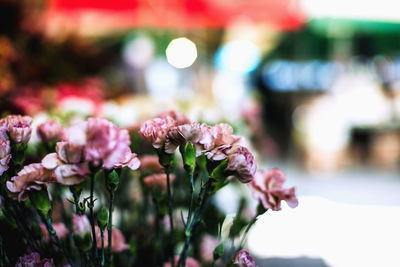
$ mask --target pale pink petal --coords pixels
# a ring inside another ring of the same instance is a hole
[[[59,164],[60,166],[61,162],[58,157],[56,153],[51,153],[47,155],[42,159],[42,165],[47,169],[55,169]]]

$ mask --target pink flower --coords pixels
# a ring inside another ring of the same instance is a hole
[[[237,146],[232,149],[228,157],[228,163],[227,170],[233,172],[236,177],[243,183],[247,183],[251,181],[256,171],[257,166],[254,157],[250,151],[246,148],[241,146]]]
[[[54,172],[56,180],[60,183],[66,185],[72,185],[81,183],[86,177],[90,172],[88,167],[88,163],[84,161],[83,153],[84,149],[83,145],[78,145],[67,142],[58,142],[56,145],[56,153],[51,153],[45,156],[42,160],[42,164],[45,168]]]
[[[175,121],[175,125],[179,125],[188,124],[191,122],[184,114],[177,112],[173,110],[169,110],[171,111],[168,111],[161,113],[156,116],[158,118],[163,118],[170,117]]]
[[[125,239],[122,233],[117,229],[113,228],[112,231],[112,246],[111,248],[112,252],[120,252],[124,250],[129,249],[130,246],[126,243],[125,244]],[[99,227],[95,226],[96,235],[97,247],[100,248],[102,247],[101,238],[101,233]],[[107,229],[104,233],[104,248],[108,248],[108,232]]]
[[[284,189],[283,185],[286,179],[284,172],[277,168],[273,168],[267,171],[258,171],[250,185],[252,191],[253,197],[261,202],[265,209],[271,209],[276,211],[281,209],[281,201],[284,200],[288,203],[289,206],[293,208],[297,207],[298,203],[297,198],[295,194],[295,188],[293,187],[289,189]]]
[[[42,142],[51,142],[58,141],[62,139],[64,130],[61,124],[53,120],[49,120],[39,125],[37,129],[37,133],[39,137]]]
[[[9,167],[8,165],[11,158],[11,150],[10,141],[5,139],[0,139],[0,176],[6,171],[7,171]]]
[[[165,152],[171,154],[176,150],[178,146],[183,145],[189,142],[193,144],[197,144],[200,140],[202,136],[201,126],[197,123],[189,123],[191,124],[186,124],[173,127],[168,130],[165,146]]]
[[[167,178],[165,173],[160,173],[158,174],[154,174],[143,178],[143,182],[146,187],[150,189],[154,188],[158,188],[163,191],[166,191],[167,189]],[[172,184],[175,179],[175,175],[171,174],[170,175],[170,183]]]
[[[209,126],[205,124],[201,124],[202,133],[202,137],[200,142],[204,147],[205,150],[210,150],[216,148],[220,146],[228,145],[232,145],[240,141],[241,137],[233,135],[233,130],[231,126],[227,124],[221,123],[214,126]]]
[[[141,163],[137,156],[137,154],[133,153],[130,152],[130,150],[126,152],[124,156],[120,161],[119,163],[114,163],[113,168],[122,168],[127,167],[131,169],[131,170],[135,170],[139,168]]]
[[[0,125],[0,140],[9,140],[8,133],[7,135],[7,130],[5,125]],[[0,121],[1,123],[1,119]]]
[[[64,136],[63,141],[67,141],[72,144],[77,145],[82,145],[82,146],[86,144],[86,140],[87,122],[85,121],[79,121],[71,126],[64,130]]]
[[[106,120],[101,118],[89,118],[87,122],[85,153],[85,159],[92,162],[97,166],[102,160],[104,168],[110,169],[115,168],[128,167],[134,170],[139,167],[140,163],[135,154],[132,153],[130,149],[130,137],[128,131],[124,129],[120,130],[117,126]]]
[[[54,223],[53,226],[55,230],[57,235],[61,240],[65,239],[68,233],[68,229],[66,227],[64,223]],[[42,223],[40,226],[42,233],[42,237],[43,241],[47,243],[50,241],[48,232],[46,226]]]
[[[16,125],[20,123],[29,124],[29,126],[32,122],[32,118],[28,116],[16,115],[8,115],[7,117],[0,119],[0,126],[4,126],[8,127],[10,125]]]
[[[219,245],[219,243],[218,239],[210,235],[206,234],[202,237],[201,241],[200,250],[200,257],[204,263],[209,263],[213,262],[214,256],[213,258],[215,248]]]
[[[222,145],[220,146],[215,148],[210,151],[206,152],[205,154],[207,158],[208,159],[214,161],[220,161],[226,159],[232,148],[232,146],[230,145]]]
[[[159,162],[158,157],[158,156],[149,155],[145,155],[140,158],[141,165],[140,166],[140,170],[145,172],[158,173],[162,172],[163,170],[163,168]]]
[[[54,259],[51,259],[45,258],[41,260],[40,258],[40,254],[36,252],[32,252],[32,253],[21,256],[17,261],[15,265],[15,267],[55,267],[53,260]]]
[[[17,144],[21,143],[26,144],[29,140],[31,136],[31,132],[32,130],[30,126],[32,122],[32,118],[28,116],[14,115],[10,115],[0,120],[0,126],[7,128],[7,132],[11,141]]]
[[[84,150],[84,146],[68,142],[58,142],[56,145],[56,152],[60,160],[63,162],[71,164],[76,164],[84,161],[84,153],[83,155]]]
[[[234,266],[241,267],[256,267],[256,265],[253,257],[245,250],[239,250],[234,256],[232,261]]]
[[[90,233],[91,231],[91,225],[86,215],[78,216],[80,215],[74,214],[72,219],[73,225],[72,224],[73,229],[73,233],[74,235],[83,236],[87,233]]]
[[[201,265],[194,259],[190,257],[187,257],[186,260],[186,267],[200,267]],[[169,261],[164,263],[163,267],[171,267],[171,263]],[[180,258],[181,257],[177,256],[175,258],[175,265],[176,267],[178,263]]]
[[[18,172],[18,175],[11,178],[11,181],[7,181],[6,185],[11,194],[10,194],[14,199],[18,199],[18,201],[25,200],[29,197],[28,196],[27,191],[32,190],[36,190],[40,191],[44,185],[45,186],[52,181],[51,176],[51,172],[45,168],[44,168],[42,164],[38,163],[33,163],[35,164],[26,165],[22,170]]]
[[[174,119],[168,116],[164,118],[157,118],[150,120],[145,121],[142,125],[139,131],[139,134],[145,139],[151,142],[154,148],[159,149],[165,144],[166,140],[166,136],[170,128],[171,128],[176,125],[174,124],[176,123]]]

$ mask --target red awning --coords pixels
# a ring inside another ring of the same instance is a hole
[[[68,24],[73,24],[77,26],[82,23],[92,23],[94,27],[108,27],[113,28],[136,27],[179,28],[214,28],[223,27],[241,18],[257,23],[264,23],[281,30],[294,30],[299,28],[305,23],[305,16],[301,9],[298,0],[49,0],[48,22],[52,24],[52,20],[60,22],[60,19]]]

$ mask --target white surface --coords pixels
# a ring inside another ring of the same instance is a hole
[[[314,176],[325,177],[322,175],[300,174],[293,170],[288,172],[288,178],[290,183],[295,185],[298,191],[300,205],[295,209],[290,209],[287,205],[283,205],[282,211],[277,212],[269,211],[261,217],[249,234],[248,243],[249,251],[258,258],[276,257],[288,258],[301,257],[321,258],[330,266],[338,267],[371,266],[400,266],[399,248],[400,232],[400,182],[396,173],[390,174],[370,172],[361,172],[332,175],[337,177],[333,179],[328,178],[316,180]]]

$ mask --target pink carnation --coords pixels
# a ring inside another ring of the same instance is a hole
[[[250,151],[246,148],[241,146],[237,146],[232,149],[228,157],[228,163],[227,170],[233,172],[236,177],[243,183],[247,183],[251,181],[256,171],[257,166],[254,157]]]
[[[58,142],[56,145],[56,153],[51,153],[47,155],[42,159],[42,163],[45,168],[54,172],[57,182],[67,185],[72,185],[81,183],[86,177],[90,172],[88,167],[88,163],[84,161],[83,153],[84,149],[83,145],[78,145],[67,142]]]
[[[125,242],[125,239],[122,233],[117,229],[113,228],[112,231],[112,246],[111,248],[112,252],[120,252],[124,250],[129,249],[130,246]],[[102,247],[101,238],[101,233],[99,227],[95,226],[96,234],[97,247],[100,248]],[[104,233],[104,247],[107,248],[108,246],[108,233],[107,229]]]
[[[193,144],[198,144],[202,136],[201,126],[197,123],[189,123],[191,124],[186,124],[173,127],[168,130],[165,146],[165,152],[172,154],[176,150],[178,146],[183,145],[189,142]]]
[[[205,154],[207,158],[208,159],[214,161],[219,161],[223,160],[227,158],[232,148],[232,146],[230,145],[222,145],[220,146],[215,148],[210,151],[206,152]]]
[[[37,129],[37,133],[39,137],[42,142],[51,142],[58,141],[62,139],[64,130],[61,124],[53,120],[49,120],[39,125]]]
[[[176,125],[175,124],[175,120],[168,116],[164,118],[157,118],[150,120],[145,121],[142,125],[139,131],[139,134],[145,139],[151,142],[154,148],[159,149],[164,146],[164,145],[166,141],[166,136],[170,128],[171,128]]]
[[[184,114],[177,112],[173,110],[169,110],[171,111],[168,111],[161,113],[156,116],[158,118],[163,118],[170,117],[175,121],[175,125],[179,125],[188,124],[191,122]]]
[[[256,267],[255,261],[253,257],[245,250],[240,250],[234,255],[233,260],[233,265],[239,267]]]
[[[281,209],[281,201],[284,200],[287,202],[290,207],[294,208],[298,206],[298,201],[296,196],[294,187],[288,189],[284,189],[283,185],[286,179],[284,172],[277,168],[273,168],[267,171],[258,171],[250,185],[251,190],[254,197],[261,202],[265,209],[271,209],[276,211]]]
[[[76,235],[83,236],[87,233],[90,233],[91,231],[91,226],[89,220],[86,215],[78,216],[80,215],[74,214],[73,215],[72,221],[73,223],[73,234]]]
[[[35,164],[26,165],[22,170],[18,172],[18,175],[11,178],[11,181],[7,181],[6,185],[11,194],[10,194],[14,199],[18,199],[18,201],[25,200],[29,197],[28,196],[27,191],[32,190],[36,190],[40,191],[43,186],[47,186],[47,184],[51,182],[51,172],[45,168],[44,168],[42,164],[38,163],[33,163]]]
[[[120,130],[117,126],[106,120],[101,118],[89,118],[87,122],[85,157],[87,161],[91,161],[97,166],[102,160],[104,167],[108,169],[115,168],[128,167],[134,170],[139,167],[140,163],[135,154],[132,153],[130,149],[130,137],[128,131],[124,129]]]
[[[205,124],[201,124],[202,136],[200,142],[204,147],[205,150],[211,150],[220,146],[228,145],[232,145],[236,143],[241,139],[239,136],[233,135],[233,130],[231,126],[227,124],[221,123],[214,126],[209,126]]]
[[[32,122],[32,118],[28,116],[14,115],[10,115],[0,120],[0,126],[6,128],[8,135],[12,142],[17,144],[21,143],[26,144],[29,140],[30,139],[32,130],[30,126]]]
[[[40,254],[36,252],[32,252],[32,253],[21,256],[17,261],[15,265],[15,267],[55,267],[53,260],[54,259],[51,259],[45,258],[41,260],[40,258]]]
[[[8,165],[11,158],[11,150],[10,141],[5,139],[0,139],[0,176],[6,171],[7,171],[9,167]]]
[[[161,173],[157,174],[154,174],[143,178],[143,182],[146,187],[150,189],[154,188],[158,188],[162,190],[162,191],[166,191],[167,187],[167,178],[165,173]],[[172,184],[175,179],[175,175],[171,174],[170,175],[170,183]]]

